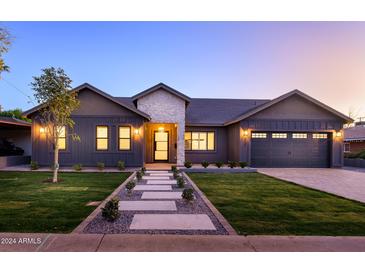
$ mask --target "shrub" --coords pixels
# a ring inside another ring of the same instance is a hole
[[[98,162],[97,164],[97,168],[101,171],[104,170],[105,166],[106,165],[102,162]]]
[[[237,162],[233,161],[228,161],[228,166],[231,168],[233,168],[237,166]]]
[[[177,166],[176,165],[172,165],[171,168],[172,173],[173,172],[177,171]]]
[[[37,161],[31,161],[30,164],[30,168],[31,170],[35,170],[39,169],[39,166]]]
[[[194,200],[194,196],[193,191],[194,193],[193,189],[184,189],[182,194],[182,198],[187,201],[189,202]]]
[[[225,164],[222,162],[217,162],[215,163],[216,167],[220,168]]]
[[[186,161],[185,160],[184,165],[186,168],[191,168],[192,166],[192,162],[188,161]]]
[[[81,171],[82,169],[82,164],[75,164],[74,166],[73,164],[73,169],[76,171]]]
[[[126,185],[126,188],[129,195],[130,193],[131,195],[132,191],[136,185],[136,184],[135,180],[130,180]]]
[[[179,188],[183,188],[185,183],[184,178],[181,176],[177,178],[177,184]]]
[[[239,166],[242,168],[244,168],[248,165],[247,162],[239,162]]]
[[[141,171],[137,171],[136,176],[138,181],[140,181],[141,180],[143,175]]]
[[[124,170],[125,168],[125,162],[120,160],[120,161],[117,162],[117,166],[119,170]]]
[[[180,177],[180,172],[178,170],[174,170],[176,171],[173,171],[173,178],[176,179],[179,177]]]
[[[204,161],[200,164],[205,168],[207,168],[209,166],[209,162],[205,161]]]
[[[114,199],[110,200],[106,203],[104,208],[102,208],[102,217],[111,222],[117,219],[119,216],[120,215],[119,208],[118,203],[119,205],[119,199],[117,198],[112,198]]]
[[[146,169],[147,168],[143,167],[141,169],[142,174],[145,175],[146,171]]]

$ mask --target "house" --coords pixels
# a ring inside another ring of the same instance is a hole
[[[81,103],[79,108],[71,115],[75,123],[74,132],[80,136],[81,142],[72,141],[67,133],[68,129],[64,129],[64,134],[59,141],[62,148],[60,155],[60,165],[67,165],[81,163],[85,166],[93,166],[102,161],[107,166],[115,166],[118,160],[124,160],[127,166],[141,166],[145,163],[167,162],[182,165],[187,161],[198,163],[205,161],[244,161],[255,167],[339,167],[343,165],[343,124],[353,120],[298,90],[292,91],[272,100],[232,99],[214,99],[192,98],[162,83],[156,85],[131,97],[114,97],[86,83],[74,89]],[[25,112],[24,115],[32,119],[32,159],[43,165],[49,165],[52,161],[52,148],[47,141],[47,135],[38,117],[40,105]]]
[[[365,121],[359,120],[361,121],[356,122],[354,127],[349,127],[344,129],[344,152],[347,153],[357,153],[363,151],[365,151]]]

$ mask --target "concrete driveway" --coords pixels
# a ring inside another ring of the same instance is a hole
[[[365,173],[356,171],[341,169],[319,168],[259,168],[258,172],[274,177],[301,185],[333,194],[365,203]]]

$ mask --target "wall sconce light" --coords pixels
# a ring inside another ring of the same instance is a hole
[[[341,136],[342,138],[342,132],[341,131],[337,131],[336,133],[336,137],[340,138]]]
[[[247,129],[245,130],[243,130],[243,135],[244,137],[248,137],[249,133]]]
[[[158,130],[160,132],[164,132],[164,127],[159,127]]]
[[[139,135],[139,129],[134,129],[134,133],[135,135]]]
[[[39,132],[42,134],[46,133],[46,128],[42,127],[40,127]]]

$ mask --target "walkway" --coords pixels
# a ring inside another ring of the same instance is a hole
[[[273,252],[309,252],[346,252],[350,251],[365,252],[365,237],[327,237],[305,236],[246,236],[180,235],[158,235],[104,234],[37,234],[15,233],[0,233],[1,239],[12,239],[16,243],[0,245],[0,252],[9,251],[28,251],[32,252],[41,251],[57,251],[61,252],[72,251],[79,251],[90,252],[99,251],[130,252],[134,251],[145,252],[254,252],[258,251]]]
[[[264,174],[311,188],[319,190],[340,196],[365,203],[365,173],[361,172],[332,168],[261,168],[257,171]]]

